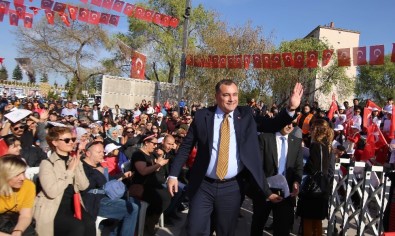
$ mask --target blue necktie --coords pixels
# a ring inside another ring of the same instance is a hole
[[[280,137],[281,141],[281,153],[279,161],[278,172],[278,174],[282,174],[283,175],[285,174],[286,162],[286,138],[284,137]]]

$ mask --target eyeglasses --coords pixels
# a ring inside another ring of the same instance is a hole
[[[101,141],[91,141],[93,142],[89,142],[87,145],[86,143],[85,150],[87,150],[91,147],[98,144],[103,144],[103,142]]]
[[[135,132],[133,131],[126,131],[127,134],[133,134]]]
[[[76,141],[76,138],[66,138],[64,139],[59,139],[57,140],[64,141],[66,144],[70,143],[71,140],[73,143]]]
[[[157,146],[159,144],[155,142],[149,142],[155,145],[153,146]]]
[[[23,125],[14,127],[13,128],[14,131],[18,131],[20,129],[24,129],[25,127],[26,126]]]

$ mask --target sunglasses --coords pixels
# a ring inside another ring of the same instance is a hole
[[[126,131],[126,133],[131,134],[135,133],[133,132],[135,131]]]
[[[76,141],[76,138],[66,138],[64,139],[59,139],[57,140],[64,141],[66,144],[70,143],[71,140],[73,143]]]
[[[14,127],[13,128],[14,131],[18,131],[19,129],[23,129],[22,130],[26,127],[25,126],[21,126],[23,125]]]

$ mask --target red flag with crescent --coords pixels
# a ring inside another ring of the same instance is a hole
[[[81,21],[88,23],[89,19],[89,14],[90,10],[84,8],[80,8],[79,11],[78,20]]]
[[[244,69],[247,70],[249,69],[251,60],[251,55],[245,55],[243,56],[244,62]]]
[[[69,15],[72,20],[76,20],[77,17],[78,7],[73,6],[69,5],[68,6]]]
[[[179,23],[179,19],[174,17],[172,17],[169,23],[169,26],[173,28],[176,28],[177,27]]]
[[[324,66],[328,65],[330,61],[333,54],[333,50],[329,49],[325,49],[327,50],[323,50],[322,61],[322,66]]]
[[[271,68],[273,69],[277,69],[281,68],[281,55],[277,53],[275,53],[271,55]]]
[[[94,5],[99,6],[97,7],[101,7],[102,3],[102,0],[91,0],[91,4]]]
[[[15,6],[15,10],[17,13],[19,17],[19,19],[22,19],[23,21],[25,14],[26,10],[26,6],[18,4],[15,3],[14,6]]]
[[[125,4],[125,2],[120,0],[115,0],[114,4],[112,8],[114,10],[118,12],[122,12],[124,4]]]
[[[126,4],[124,8],[123,13],[128,16],[132,16],[134,12],[135,6],[133,4],[127,3]]]
[[[238,68],[243,68],[243,56],[241,55],[236,55],[235,58],[235,68],[240,69]]]
[[[211,57],[212,64],[212,68],[219,68],[219,57],[218,55],[209,56]]]
[[[54,11],[62,13],[64,12],[67,6],[66,4],[58,2],[55,2],[55,4],[53,8],[53,12]]]
[[[186,65],[191,66],[193,66],[193,56],[191,55],[187,55],[186,58]]]
[[[307,67],[310,68],[316,68],[318,65],[318,52],[316,51],[308,51],[307,54]]]
[[[225,56],[220,56],[219,59],[219,68],[227,68],[227,57]]]
[[[114,2],[114,0],[104,0],[102,4],[102,7],[107,9],[110,10],[111,10]]]
[[[284,53],[282,53],[282,60],[285,68],[286,67],[292,67],[294,63],[292,56],[292,53],[288,52]]]
[[[54,3],[54,1],[50,0],[42,0],[41,3],[41,8],[47,10],[51,10]]]
[[[370,57],[369,64],[372,65],[383,65],[384,63],[384,45],[377,45],[373,46],[370,46]]]
[[[262,54],[262,67],[266,69],[270,69],[271,67],[271,60],[270,56],[272,55],[269,54]]]
[[[295,52],[294,55],[294,68],[300,69],[304,68],[304,59],[305,53],[303,52]]]
[[[261,55],[259,54],[254,54],[253,57],[253,64],[254,68],[262,68],[262,62]]]
[[[353,62],[354,66],[362,65],[366,65],[367,64],[366,53],[366,47],[354,47],[353,50]]]
[[[70,27],[70,22],[68,17],[66,13],[58,13],[60,17],[64,24],[68,27]]]
[[[350,48],[342,48],[337,50],[338,62],[338,66],[342,67],[346,66],[350,66],[351,65],[350,58]]]
[[[0,58],[0,64],[2,65],[5,58]]]
[[[47,19],[48,24],[49,24],[53,25],[54,23],[54,12],[50,10],[45,10],[45,14]]]
[[[8,14],[8,13],[10,2],[6,1],[4,1],[0,0],[0,14]]]
[[[98,12],[91,10],[90,13],[88,22],[91,24],[97,25],[98,23],[99,25],[100,19],[100,12]]]
[[[111,15],[106,13],[101,13],[100,19],[99,23],[102,24],[109,24],[109,22]]]
[[[162,15],[161,24],[162,26],[167,27],[169,26],[171,17],[167,15]]]
[[[132,57],[132,63],[131,74],[131,78],[141,79],[145,79],[145,72],[146,56],[143,54],[136,51],[134,51]]]
[[[393,43],[393,47],[391,57],[391,62],[395,62],[395,43]]]
[[[29,13],[25,13],[24,20],[24,27],[27,28],[32,28],[33,20],[33,14]]]
[[[328,113],[327,118],[328,116],[329,120],[332,120],[333,117],[335,112],[338,110],[338,106],[336,100],[335,94],[332,95],[332,100]]]
[[[116,26],[118,26],[119,21],[120,17],[121,16],[115,15],[111,15],[109,22],[109,24]]]

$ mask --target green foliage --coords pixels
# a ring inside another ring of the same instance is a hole
[[[48,92],[47,99],[50,100],[58,100],[59,98],[59,94],[56,93],[56,91],[51,90]]]
[[[49,81],[48,76],[48,75],[45,71],[42,75],[41,79],[40,80],[41,83],[47,83]]]
[[[361,97],[372,100],[379,104],[384,104],[387,98],[391,97],[395,97],[395,63],[390,61],[390,55],[385,56],[385,64],[377,66],[378,65],[372,66],[358,66],[358,73],[356,83],[356,91],[357,97]]]
[[[8,72],[6,68],[7,67],[2,66],[0,70],[0,81],[6,81],[8,78]]]
[[[12,79],[18,81],[22,80],[23,78],[22,71],[18,65],[14,68],[13,72]]]
[[[59,88],[58,87],[58,85],[56,81],[55,81],[53,86],[54,86],[55,89]]]

